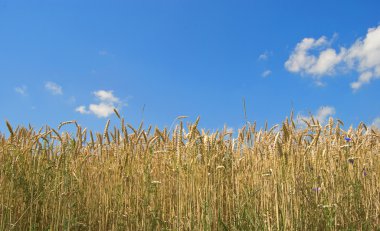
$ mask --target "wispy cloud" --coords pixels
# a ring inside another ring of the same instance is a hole
[[[321,106],[317,111],[310,116],[307,116],[301,113],[297,115],[297,123],[299,124],[303,124],[302,119],[308,121],[312,120],[311,119],[311,116],[315,119],[319,121],[321,124],[325,124],[327,122],[328,118],[334,115],[335,115],[336,111],[334,107],[330,106]]]
[[[45,83],[45,89],[51,93],[51,94],[56,95],[62,95],[63,93],[62,87],[59,85],[53,82],[49,82],[51,81]]]
[[[263,61],[268,60],[269,57],[271,53],[267,51],[263,52],[263,53],[259,55],[258,60]]]
[[[267,70],[262,73],[262,77],[266,78],[267,77],[272,74],[272,71],[271,70]]]
[[[357,72],[359,75],[358,79],[350,84],[351,88],[355,91],[362,87],[363,85],[368,84],[374,79],[380,78],[380,25],[376,28],[370,28],[367,33],[364,39],[359,39],[348,48],[342,47],[338,50],[331,48],[332,44],[324,35],[318,39],[310,38],[305,38],[300,42],[298,44],[288,59],[285,63],[285,68],[290,72],[297,73],[305,76],[310,76],[317,81],[326,76],[332,76],[338,74],[344,73],[351,70]]]
[[[109,55],[109,52],[106,50],[101,50],[97,53],[101,56],[104,56]]]
[[[27,86],[25,85],[21,85],[23,86],[16,87],[14,88],[15,92],[23,96],[27,96],[28,95],[27,90]]]
[[[314,84],[316,85],[314,86],[320,87],[324,87],[327,85],[325,83],[320,80],[315,80]]]
[[[93,93],[98,103],[95,103],[91,104],[87,107],[83,105],[79,106],[74,110],[82,114],[93,114],[97,116],[99,118],[105,118],[110,116],[113,112],[114,108],[121,109],[121,107],[125,106],[126,104],[113,94],[113,91],[112,91],[101,90],[93,92]]]

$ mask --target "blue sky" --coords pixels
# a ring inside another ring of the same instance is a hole
[[[191,122],[201,115],[201,126],[210,129],[219,129],[226,125],[235,129],[245,124],[242,99],[246,101],[248,121],[257,121],[261,127],[267,120],[270,125],[281,122],[293,109],[296,115],[304,118],[310,112],[323,121],[331,115],[356,126],[360,121],[380,126],[380,18],[378,11],[380,4],[379,0],[357,1],[270,1],[199,1],[195,0],[135,1],[96,1],[44,0],[13,1],[0,0],[0,107],[1,131],[5,130],[5,120],[9,120],[13,125],[30,123],[37,128],[46,124],[55,127],[62,121],[76,120],[85,127],[101,131],[109,118],[116,123],[117,119],[110,111],[115,106],[130,124],[136,125],[141,121],[162,127],[169,126],[177,116],[186,115]]]

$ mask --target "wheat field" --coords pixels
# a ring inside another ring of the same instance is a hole
[[[135,128],[125,122],[116,111],[120,125],[111,128],[109,120],[102,133],[94,133],[82,127],[74,121],[63,122],[56,129],[46,126],[37,131],[30,127],[13,126],[7,122],[8,132],[0,134],[0,230],[380,230],[380,132],[361,123],[358,127],[342,130],[343,122],[332,118],[324,125],[312,118],[299,127],[292,115],[281,123],[271,128],[257,128],[255,123],[248,123],[234,134],[226,129],[213,133],[198,128],[199,117],[195,122],[184,122],[184,117],[178,117],[173,128],[160,129],[141,125]],[[72,126],[77,130],[74,135],[62,130],[67,126]]]

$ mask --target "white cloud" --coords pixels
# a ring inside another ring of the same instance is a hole
[[[380,25],[376,28],[370,28],[367,33],[366,38],[362,40],[357,40],[354,44],[348,51],[348,54],[346,58],[346,61],[351,68],[355,68],[361,74],[357,81],[352,83],[351,87],[355,90],[359,89],[362,85],[370,83],[374,79],[380,78]]]
[[[331,116],[335,115],[336,111],[334,107],[330,106],[321,106],[317,111],[317,112],[312,115],[313,117],[314,118],[320,122],[320,124],[325,124]],[[311,116],[307,116],[302,114],[299,114],[297,117],[297,122],[298,124],[302,124],[301,119],[303,119],[307,121],[309,121],[311,120]]]
[[[88,114],[91,112],[86,110],[86,106],[83,105],[78,107],[74,110],[82,114]]]
[[[112,103],[116,103],[120,100],[118,98],[113,95],[113,91],[110,91],[100,90],[95,92],[94,91],[94,95],[101,101]]]
[[[111,104],[104,103],[101,103],[97,104],[90,104],[89,109],[89,111],[99,117],[107,117],[113,113],[113,109],[116,108],[115,105]]]
[[[323,75],[330,75],[334,74],[334,68],[342,59],[345,52],[343,48],[339,54],[337,54],[336,51],[330,48],[326,48],[331,43],[323,36],[316,40],[312,38],[307,38],[303,39],[300,43],[298,43],[295,49],[289,58],[285,63],[286,69],[291,72],[311,75],[315,77],[319,77]],[[324,49],[317,55],[313,54],[313,51]]]
[[[271,75],[272,71],[271,70],[267,70],[262,73],[262,77],[266,78],[267,77],[270,75]]]
[[[114,97],[113,91],[111,91],[99,90],[92,93],[95,95],[96,99],[100,103],[94,103],[89,105],[87,110],[87,106],[81,105],[74,110],[82,114],[93,114],[100,118],[110,117],[109,116],[114,113],[113,112],[114,108],[118,108],[119,109],[126,104],[121,101],[120,99],[115,96]]]
[[[375,121],[373,121],[371,126],[375,127],[379,129],[380,129],[380,117],[378,117],[373,120]]]
[[[51,93],[51,94],[56,95],[61,95],[63,94],[62,87],[57,84],[53,82],[49,82],[51,81],[45,83],[45,89]]]
[[[264,53],[260,54],[258,58],[260,61],[264,61],[268,59],[269,55],[269,52],[265,51]]]
[[[15,92],[23,96],[27,96],[28,95],[27,92],[27,86],[23,85],[23,86],[16,87],[14,88]]]
[[[369,83],[374,79],[380,78],[380,25],[376,28],[370,28],[367,33],[365,39],[359,39],[352,45],[348,48],[341,47],[338,52],[331,47],[331,43],[324,36],[318,39],[310,38],[303,39],[297,46],[285,63],[285,67],[289,72],[298,73],[302,75],[309,75],[318,81],[321,77],[334,75],[342,72],[342,70],[351,70],[356,72],[360,75],[357,80],[351,83],[351,87],[354,91]]]
[[[363,84],[365,84],[369,83],[374,76],[372,72],[367,71],[367,72],[362,73],[359,77],[357,81],[351,83],[351,88],[355,91],[362,87]]]
[[[334,115],[336,112],[335,108],[330,106],[324,106],[319,108],[315,116],[315,117],[320,123],[324,124],[329,117]]]
[[[334,74],[336,65],[341,61],[344,55],[345,51],[343,48],[339,54],[337,54],[335,50],[331,49],[326,49],[320,53],[314,65],[310,68],[310,72],[311,74],[319,76],[324,75],[330,75]]]

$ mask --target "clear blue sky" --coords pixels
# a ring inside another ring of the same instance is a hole
[[[370,124],[380,124],[380,14],[380,0],[358,1],[275,1],[269,0],[255,1],[141,0],[125,1],[17,0],[0,0],[0,106],[1,132],[5,131],[5,120],[9,120],[13,125],[30,123],[37,128],[46,124],[55,127],[62,121],[74,120],[91,129],[102,130],[108,117],[115,123],[118,119],[108,111],[116,106],[129,123],[136,125],[143,119],[146,123],[161,126],[169,126],[175,117],[186,114],[191,122],[201,115],[201,126],[212,129],[219,129],[226,125],[236,129],[244,123],[242,99],[246,100],[248,121],[256,121],[262,126],[266,120],[271,124],[281,122],[293,108],[296,115],[305,116],[310,112],[323,121],[331,115],[356,126],[360,121]]]

